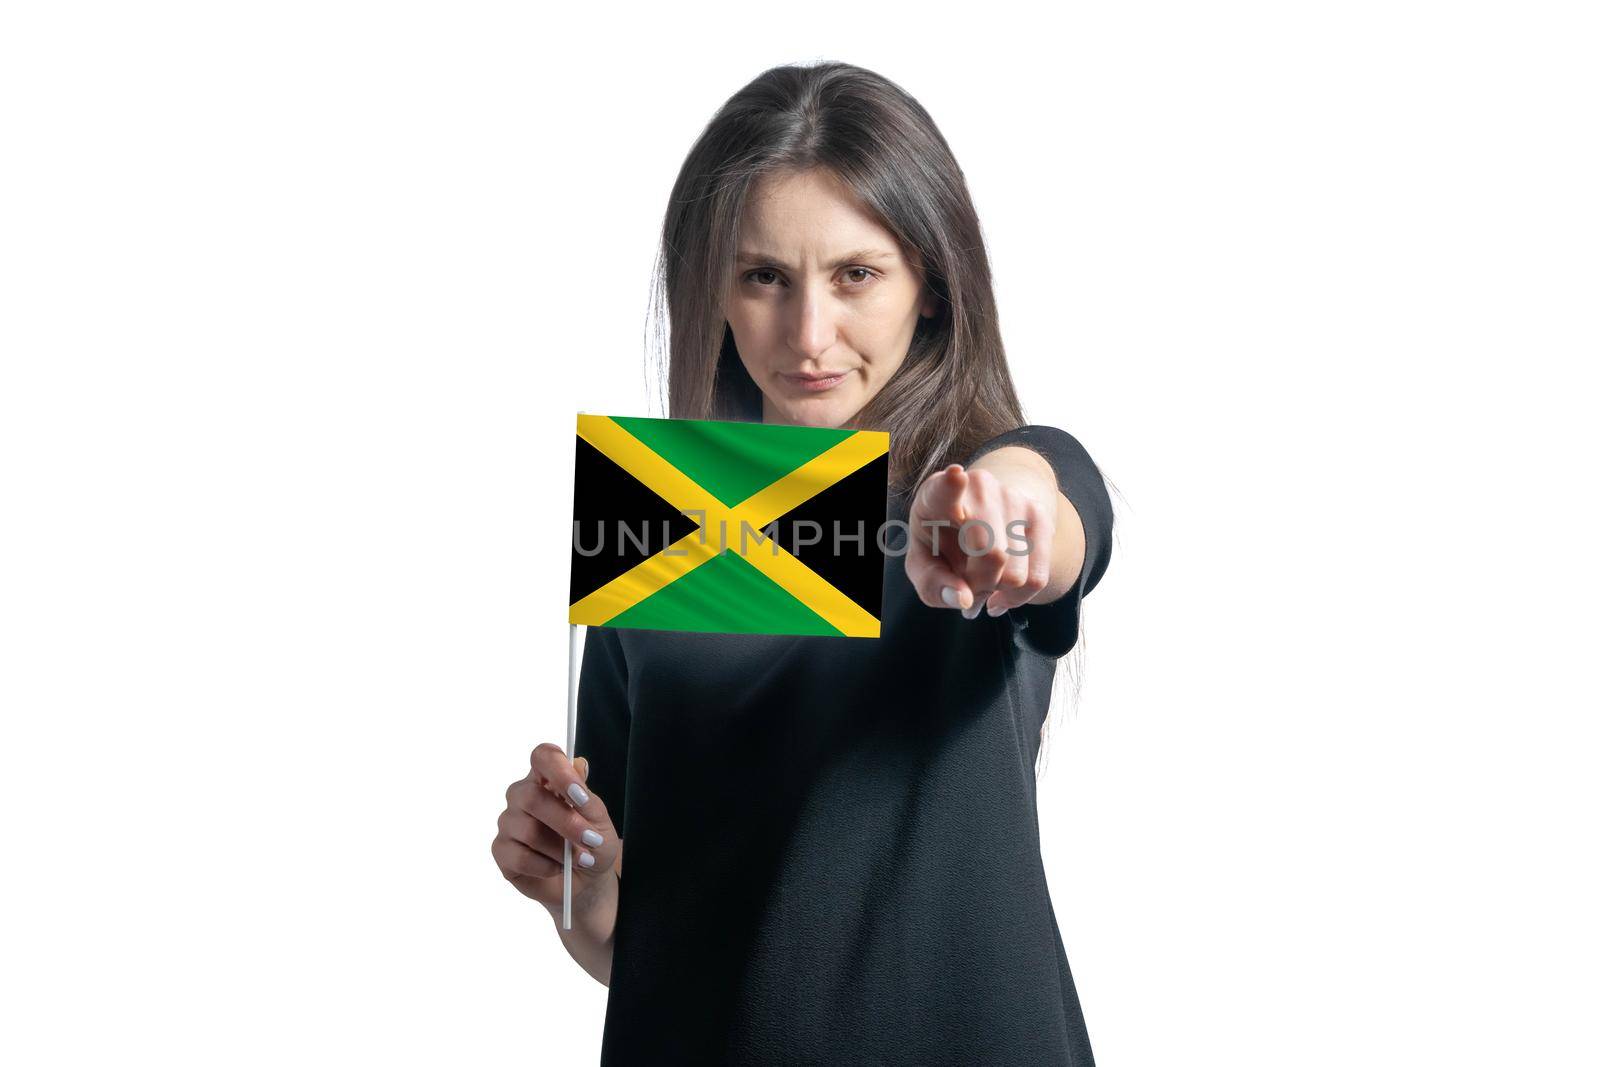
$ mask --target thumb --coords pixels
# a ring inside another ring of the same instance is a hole
[[[580,756],[574,760],[574,766],[581,780],[587,783],[587,775],[589,767],[587,758]]]

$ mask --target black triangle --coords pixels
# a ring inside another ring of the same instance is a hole
[[[586,441],[578,436],[574,488],[574,525],[570,591],[571,603],[575,603],[698,528],[697,522],[679,511]]]
[[[885,555],[877,540],[886,516],[888,457],[886,453],[807,500],[774,521],[772,537],[798,559],[875,617],[881,617]],[[803,546],[798,543],[802,535],[813,543]],[[767,550],[751,544],[750,552]],[[838,525],[839,540],[835,541],[835,521]],[[854,538],[858,532],[862,535],[859,544]],[[802,521],[817,525],[802,527]]]

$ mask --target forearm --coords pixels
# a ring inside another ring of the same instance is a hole
[[[1049,583],[1033,599],[1032,603],[1045,604],[1060,598],[1077,582],[1085,557],[1085,533],[1081,519],[1072,503],[1060,490],[1054,469],[1044,456],[1030,448],[1012,445],[996,449],[980,458],[971,468],[988,470],[1004,485],[1027,492],[1044,506],[1051,509],[1054,517],[1052,543],[1041,547],[1051,559]]]
[[[609,987],[620,884],[617,872],[613,870],[598,878],[573,878],[572,930],[562,930],[562,903],[544,904],[555,923],[558,935],[570,956],[587,972],[600,983]]]

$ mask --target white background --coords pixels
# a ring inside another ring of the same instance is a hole
[[[732,5],[688,15],[497,4],[9,4],[0,23],[0,532],[3,1058],[14,1063],[595,1063],[607,993],[566,957],[547,914],[503,882],[488,853],[504,791],[537,741],[564,739],[567,549],[574,411],[650,414],[642,365],[648,276],[669,188],[689,145],[720,102],[769,65],[831,57],[883,72],[927,106],[960,158],[989,240],[1010,361],[1029,418],[1076,433],[1120,490],[1117,554],[1088,608],[1081,697],[1053,711],[1040,802],[1050,887],[1099,1061],[1106,1064],[1594,1064],[1596,1039],[1594,396],[1599,282],[1596,35],[1578,4],[1124,3],[1043,12],[1004,5]]]

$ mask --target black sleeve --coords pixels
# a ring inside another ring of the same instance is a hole
[[[582,755],[589,763],[587,782],[595,794],[601,797],[620,835],[625,838],[625,791],[631,720],[629,703],[626,660],[615,628],[587,627],[579,677],[574,759]]]
[[[1067,432],[1052,426],[1028,425],[1006,432],[984,443],[973,453],[968,466],[989,452],[1012,444],[1027,447],[1041,454],[1054,469],[1059,488],[1075,508],[1083,524],[1086,542],[1084,565],[1075,586],[1050,604],[1025,605],[1009,610],[1004,617],[1013,619],[1014,638],[1018,645],[1050,658],[1064,656],[1077,642],[1082,599],[1097,585],[1107,568],[1110,556],[1113,516],[1110,498],[1099,470],[1083,446]]]

